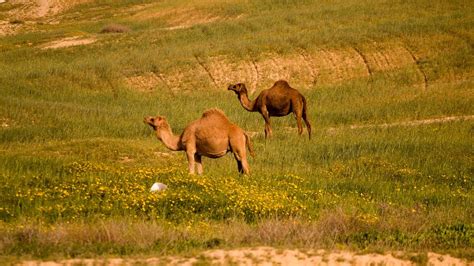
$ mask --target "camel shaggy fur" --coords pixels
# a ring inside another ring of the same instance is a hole
[[[311,137],[311,125],[307,117],[307,105],[305,97],[300,92],[292,88],[285,80],[279,80],[269,89],[264,90],[259,94],[257,98],[252,101],[249,100],[247,90],[245,84],[241,83],[229,86],[228,89],[236,93],[241,104],[247,111],[261,113],[265,121],[265,137],[271,137],[272,133],[270,118],[272,116],[278,117],[285,116],[293,112],[296,117],[298,128],[298,133],[301,135],[303,131],[302,120],[305,122],[310,139]]]
[[[237,162],[238,170],[240,173],[249,174],[250,172],[247,160],[246,146],[253,157],[254,155],[253,148],[249,136],[239,127],[231,122],[221,110],[217,109],[209,109],[203,113],[201,118],[190,123],[184,130],[180,136],[174,135],[165,117],[160,116],[152,117],[145,117],[144,122],[152,127],[158,139],[169,149],[175,151],[185,150],[187,156],[189,169],[189,174],[194,174],[196,165],[198,175],[203,173],[202,156],[217,158],[224,156],[227,152],[232,152]]]

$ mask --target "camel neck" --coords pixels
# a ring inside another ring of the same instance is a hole
[[[246,92],[240,92],[238,96],[241,104],[246,110],[252,112],[256,111],[255,108],[255,106],[256,100],[250,101]]]
[[[173,134],[173,133],[170,128],[167,130],[157,130],[156,133],[157,138],[161,141],[162,141],[165,146],[169,149],[173,151],[177,151],[182,150],[182,148],[180,144],[180,137]]]

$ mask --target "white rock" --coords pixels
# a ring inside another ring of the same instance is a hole
[[[150,190],[152,192],[161,191],[166,189],[168,187],[165,184],[157,182],[155,182],[152,186]]]

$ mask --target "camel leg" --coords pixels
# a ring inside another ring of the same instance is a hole
[[[237,165],[238,169],[238,171],[241,175],[243,173],[243,169],[242,162],[240,161],[236,158]]]
[[[309,137],[310,140],[311,138],[311,125],[307,117],[307,102],[305,98],[303,96],[302,101],[302,117],[306,125]]]
[[[311,125],[307,117],[307,115],[305,111],[303,111],[302,117],[306,125],[309,136],[309,139],[311,139]]]
[[[195,154],[194,157],[196,164],[197,171],[198,175],[202,175],[203,174],[202,157],[201,155]]]
[[[243,136],[235,137],[230,139],[230,143],[231,149],[237,162],[238,169],[239,173],[248,174],[250,173],[248,163],[246,159],[246,140],[245,135],[241,135]]]
[[[271,127],[270,116],[267,109],[266,108],[262,108],[261,113],[265,121],[265,138],[270,138],[272,135],[272,131]]]
[[[295,115],[297,122],[298,129],[298,133],[300,136],[303,132],[302,120],[302,116],[301,111],[295,111]]]
[[[237,163],[238,171],[240,174],[244,173],[244,170],[242,162],[242,154],[239,148],[237,147],[232,147],[233,153]]]
[[[244,174],[246,175],[250,174],[249,166],[247,160],[245,156],[243,157],[236,152],[237,153],[234,153],[235,158],[237,162],[238,170],[238,171],[240,174]]]
[[[250,173],[250,171],[248,163],[246,157],[243,157],[241,161],[242,166],[242,170],[241,173],[243,172],[245,175],[249,175]]]
[[[303,105],[299,100],[292,100],[291,102],[292,106],[292,110],[295,116],[297,122],[298,130],[298,134],[301,135],[303,131],[302,121]]]
[[[188,162],[189,175],[190,174],[195,174],[195,151],[192,151],[188,150],[186,151]]]

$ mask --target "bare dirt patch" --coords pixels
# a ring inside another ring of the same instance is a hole
[[[158,157],[167,158],[172,157],[176,154],[174,154],[170,152],[154,152],[154,155]]]
[[[8,21],[0,21],[0,36],[12,35],[16,33],[18,30],[20,28],[24,25],[20,24],[14,24]]]
[[[50,16],[58,14],[76,5],[84,3],[91,1],[92,0],[10,0],[11,3],[17,6],[15,9],[9,11],[9,14],[17,18],[26,19],[36,19],[41,18],[46,16]]]
[[[463,116],[454,116],[435,118],[419,120],[404,121],[391,123],[376,124],[358,125],[351,125],[347,127],[334,128],[334,127],[328,129],[328,133],[332,133],[342,128],[358,129],[371,128],[386,128],[404,126],[402,127],[413,126],[417,126],[433,124],[440,123],[446,123],[450,122],[463,121],[474,120],[474,115],[467,115]]]
[[[293,250],[289,249],[281,250],[270,247],[257,247],[255,248],[246,248],[230,250],[211,250],[203,252],[195,257],[166,257],[142,259],[78,259],[58,261],[57,262],[49,261],[25,261],[17,265],[28,266],[83,265],[135,265],[139,264],[148,265],[194,265],[200,263],[205,263],[211,265],[357,265],[416,265],[416,263],[406,259],[398,252],[395,256],[389,253],[385,254],[358,254],[348,251],[339,251],[311,250],[303,252],[295,249]],[[447,255],[443,255],[434,253],[427,253],[427,265],[474,265],[473,263]]]
[[[350,126],[351,129],[366,128],[371,128],[375,127],[382,128],[386,128],[400,126],[416,126],[432,124],[439,123],[444,123],[456,121],[470,120],[474,120],[474,115],[468,115],[466,116],[455,116],[436,118],[420,120],[404,121],[401,122],[387,123],[375,125],[354,125]]]
[[[210,14],[203,13],[193,10],[181,12],[172,18],[168,20],[170,27],[166,28],[169,30],[182,29],[191,27],[195,25],[201,24],[205,24],[213,22],[221,19],[221,17]]]
[[[336,49],[323,49],[312,51],[298,50],[291,54],[264,54],[255,59],[247,58],[236,60],[228,56],[206,57],[197,56],[189,62],[189,67],[164,72],[157,74],[166,86],[176,91],[193,89],[205,86],[225,90],[229,84],[241,82],[245,83],[249,89],[250,94],[262,89],[269,88],[276,80],[285,79],[295,88],[310,88],[316,85],[335,84],[358,78],[366,78],[371,76],[373,72],[388,72],[405,67],[413,67],[418,69],[416,61],[408,50],[402,44],[386,43],[379,44],[366,44],[359,49],[352,47],[343,47]],[[128,82],[131,87],[141,90],[148,90],[148,87],[160,86],[158,80],[145,73],[134,82],[135,77],[128,78],[132,82]]]
[[[214,85],[212,80],[206,71],[201,67],[197,61],[189,64],[188,68],[183,68],[172,72],[168,75],[163,75],[163,79],[167,86],[172,92],[185,91],[191,91],[208,87],[208,86],[213,87]]]
[[[23,18],[40,18],[46,16],[52,16],[60,13],[66,10],[79,4],[86,3],[92,0],[33,0],[35,1],[27,0],[12,0],[10,1],[15,4],[19,4],[24,7],[20,9],[23,11],[19,15]]]
[[[311,56],[319,67],[320,73],[318,83],[337,83],[359,77],[367,77],[368,75],[364,61],[356,50],[349,47],[347,48],[322,50],[311,54]]]
[[[385,71],[392,70],[406,66],[415,64],[411,55],[409,51],[404,47],[400,44],[396,44],[386,43],[381,44],[374,42],[367,47],[365,53],[369,66],[375,71]]]
[[[142,75],[134,76],[126,78],[126,83],[137,90],[145,92],[149,92],[153,90],[158,86],[167,86],[164,83],[163,79],[158,75],[152,72],[149,72]]]
[[[64,48],[74,46],[84,45],[91,44],[97,41],[97,39],[92,37],[86,38],[79,36],[76,36],[72,37],[68,37],[58,40],[49,43],[43,46],[42,49],[53,49]]]
[[[11,119],[7,118],[0,118],[0,127],[3,128],[8,128],[12,126],[13,125],[13,121]]]
[[[210,80],[210,76],[196,61],[189,64],[187,68],[183,68],[162,73],[147,72],[142,74],[124,78],[125,83],[131,88],[143,92],[150,92],[156,89],[166,89],[174,93],[181,91],[186,91],[195,90],[198,88],[203,88],[209,86],[213,87],[216,85]]]
[[[237,61],[232,60],[224,56],[211,58],[207,63],[210,74],[214,79],[218,88],[227,88],[229,84],[232,84],[240,82],[244,83],[248,85],[252,93],[257,86],[258,76],[257,71],[253,63],[249,61],[245,60]]]
[[[211,23],[212,22],[223,19],[222,17],[192,8],[171,8],[173,9],[168,9],[156,11],[144,10],[134,15],[135,18],[144,20],[153,19],[164,19],[169,26],[164,29],[171,30],[182,29],[191,27],[195,25]]]
[[[119,162],[122,163],[127,164],[125,163],[130,163],[135,161],[136,160],[127,156],[122,156],[119,158]]]
[[[270,88],[276,80],[283,79],[287,80],[293,86],[298,88],[303,86],[306,87],[313,83],[313,75],[310,66],[302,55],[298,53],[294,53],[289,55],[279,55],[273,54],[265,55],[262,60],[256,61],[255,63],[259,73],[259,78],[257,82],[257,87],[264,88]]]
[[[91,1],[92,0],[9,0],[8,2],[14,7],[6,12],[6,17],[12,20],[20,22],[12,24],[11,21],[0,21],[0,36],[11,35],[16,34],[21,29],[33,29],[33,25],[39,20],[43,21],[41,22],[57,23],[53,17],[79,4]]]

